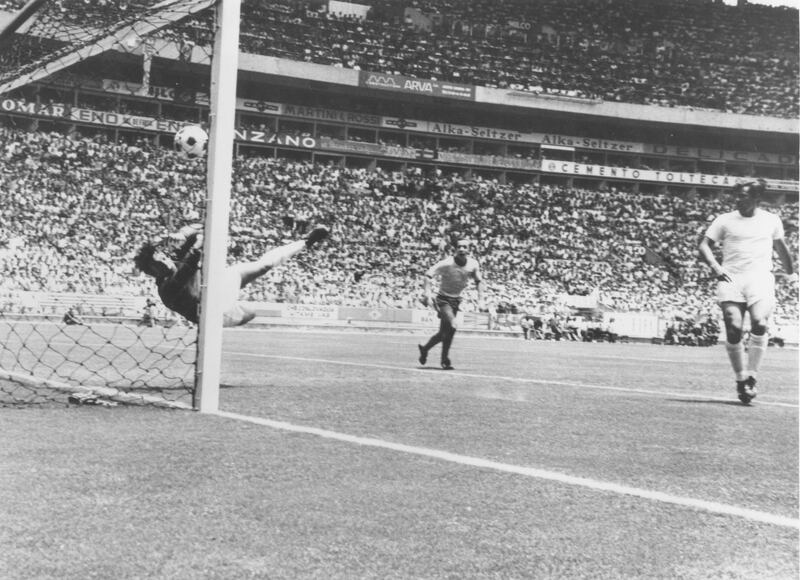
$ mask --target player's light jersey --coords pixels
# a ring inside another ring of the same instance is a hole
[[[430,278],[436,275],[441,275],[440,289],[439,292],[447,296],[458,297],[467,285],[470,278],[476,278],[480,276],[478,263],[475,259],[468,257],[465,266],[460,266],[455,263],[454,258],[451,256],[437,263],[428,270],[427,274]]]
[[[757,272],[770,272],[773,267],[773,240],[784,238],[783,224],[777,215],[757,208],[752,217],[743,217],[738,210],[719,215],[712,222],[705,235],[716,243],[721,244],[723,257],[722,264],[725,269],[732,273]]]

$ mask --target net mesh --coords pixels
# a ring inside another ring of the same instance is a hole
[[[13,14],[0,5],[0,100],[3,104],[0,122],[0,189],[8,192],[0,205],[6,227],[0,238],[0,267],[14,274],[0,283],[0,406],[139,403],[185,408],[193,407],[197,328],[161,306],[152,280],[134,269],[132,257],[145,240],[175,247],[175,234],[184,224],[202,222],[205,212],[206,162],[182,159],[167,148],[175,132],[186,123],[203,124],[208,120],[208,83],[201,79],[211,70],[187,72],[191,66],[211,63],[215,20],[214,0],[34,0]],[[140,101],[120,101],[121,96],[141,97]]]
[[[192,391],[195,356],[195,329],[177,325],[132,326],[128,324],[103,321],[86,322],[79,314],[65,315],[61,321],[4,314],[0,319],[0,334],[3,344],[0,354],[0,402],[3,406],[79,402],[85,404],[107,400],[131,403],[147,403],[186,408],[192,407]]]
[[[185,23],[186,19],[209,8],[215,0],[141,0],[85,2],[81,0],[55,0],[41,3],[35,13],[24,22],[10,22],[9,26],[17,29],[4,42],[3,54],[0,58],[0,94],[48,77],[70,66],[111,50],[124,54],[139,54],[150,57],[157,52],[154,45],[157,38],[166,56],[175,56],[174,40],[194,41],[201,37],[206,45],[210,44],[210,18],[213,13],[208,12],[196,21]]]

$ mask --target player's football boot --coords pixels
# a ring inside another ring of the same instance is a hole
[[[307,248],[312,248],[316,244],[328,237],[329,232],[327,228],[323,226],[318,226],[311,231],[306,238],[305,242]]]
[[[745,382],[746,383],[745,388],[746,392],[749,396],[751,400],[757,396],[756,380],[754,377],[750,376]]]
[[[419,356],[418,360],[421,365],[425,365],[427,361],[427,352],[423,346],[422,345],[418,345],[419,352]]]
[[[441,368],[444,370],[454,370],[454,368],[451,363],[452,362],[448,359],[443,359],[441,362]]]
[[[738,381],[736,382],[738,398],[742,403],[747,404],[756,396],[755,385],[755,380],[752,376],[746,380]],[[750,384],[751,380],[753,384]]]

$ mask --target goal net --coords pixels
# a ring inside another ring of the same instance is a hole
[[[0,3],[0,199],[4,225],[0,238],[0,406],[143,403],[183,408],[196,408],[197,326],[162,306],[153,279],[135,269],[133,257],[144,242],[154,243],[168,255],[181,245],[180,230],[190,223],[204,223],[207,204],[207,171],[205,159],[184,159],[171,150],[173,135],[186,123],[209,127],[210,75],[217,17],[216,0],[32,0],[26,4],[10,0]]]

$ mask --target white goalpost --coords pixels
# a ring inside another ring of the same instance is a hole
[[[120,274],[118,264],[131,261],[124,248],[116,247],[95,258],[99,283],[86,281],[87,290],[62,297],[42,281],[30,291],[20,285],[12,286],[14,292],[26,293],[0,314],[0,406],[70,404],[70,394],[90,394],[103,399],[212,412],[217,411],[222,358],[223,316],[231,192],[242,0],[144,0],[125,7],[116,2],[94,3],[87,9],[80,0],[27,0],[24,7],[0,21],[0,95],[13,105],[8,117],[9,134],[25,135],[26,127],[13,124],[16,117],[46,122],[45,133],[58,133],[73,124],[88,134],[99,129],[115,144],[143,131],[145,140],[158,144],[188,121],[198,123],[209,104],[208,151],[207,159],[181,167],[192,182],[192,204],[204,211],[204,237],[199,325],[185,328],[163,316],[156,320],[140,303],[107,306],[100,296]],[[67,247],[80,245],[85,238],[105,240],[99,226],[89,220],[75,233],[57,212],[41,212],[52,220],[54,235],[36,230],[21,238],[31,252],[46,252],[57,246],[60,262],[67,262],[55,239]],[[111,209],[124,213],[128,198],[148,195],[144,187],[116,188],[118,176],[111,172],[86,191],[87,199],[112,191]],[[155,239],[174,224],[179,210],[166,198],[155,201],[160,216],[134,237]],[[121,124],[118,108],[127,103],[125,96],[149,98],[154,105]],[[176,78],[191,77],[180,92],[189,99],[149,92],[152,67],[157,88],[164,89]],[[87,121],[84,115],[107,106],[96,102],[98,89],[108,94],[100,99],[120,99],[109,114]],[[75,309],[86,316],[86,322],[71,327],[65,312]],[[58,205],[58,199],[45,187],[37,188],[47,207]],[[79,139],[66,139],[64,148],[78,148]],[[99,63],[98,69],[87,63],[94,57]],[[129,298],[126,288],[119,298]]]
[[[223,331],[223,304],[222,297],[226,265],[230,196],[232,175],[238,65],[241,0],[219,0],[216,8],[218,21],[215,37],[211,72],[207,190],[207,198],[202,269],[202,286],[198,338],[198,352],[195,400],[194,407],[205,414],[218,411]]]

